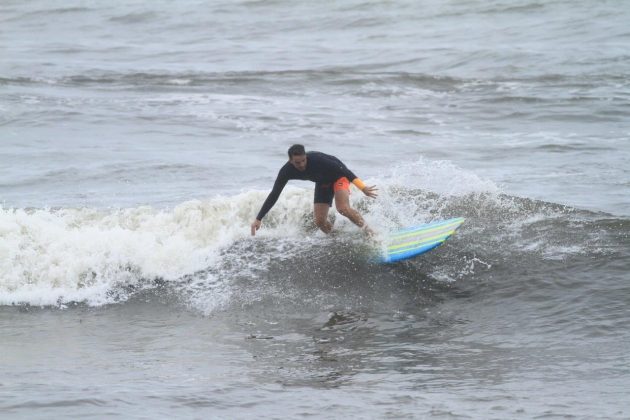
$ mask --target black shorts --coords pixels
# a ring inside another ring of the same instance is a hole
[[[321,183],[317,182],[315,186],[314,195],[314,203],[327,204],[330,206],[332,206],[334,195],[333,183],[329,182],[330,183]]]
[[[331,183],[323,183],[317,182],[315,187],[314,196],[314,203],[327,204],[331,206],[336,191],[342,190],[346,190],[350,193],[350,183],[347,177],[342,177]]]

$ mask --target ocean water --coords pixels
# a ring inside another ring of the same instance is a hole
[[[532,418],[630,418],[630,41],[630,5],[624,2],[503,0],[474,1],[149,1],[3,0],[0,5],[0,404],[2,418]],[[354,189],[351,200],[377,232],[457,216],[468,220],[445,245],[419,258],[389,266],[369,263],[371,249],[354,226],[336,215],[336,234],[328,238],[312,227],[312,183],[291,181],[255,238],[248,230],[293,142],[337,156],[369,184],[379,186],[379,198],[371,201]]]

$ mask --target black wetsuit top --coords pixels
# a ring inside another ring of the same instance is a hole
[[[312,151],[306,153],[307,159],[306,170],[302,172],[297,169],[288,161],[280,170],[276,179],[272,190],[265,201],[257,216],[257,220],[261,220],[276,203],[282,191],[289,180],[309,180],[316,183],[315,194],[315,203],[323,203],[332,204],[333,192],[332,184],[340,178],[345,177],[351,182],[358,177],[351,171],[336,157],[319,152]]]

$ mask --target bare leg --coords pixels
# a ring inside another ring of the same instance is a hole
[[[330,206],[324,203],[314,203],[314,216],[315,222],[318,228],[323,232],[327,234],[330,233],[333,227],[332,225],[328,220],[328,214]]]
[[[365,221],[364,220],[360,213],[351,207],[349,201],[349,191],[345,190],[339,190],[335,192],[335,205],[338,212],[342,215],[346,217],[356,225],[361,228],[366,227]]]

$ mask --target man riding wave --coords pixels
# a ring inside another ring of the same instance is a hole
[[[367,186],[336,157],[319,152],[312,151],[307,153],[303,145],[295,144],[288,149],[289,160],[280,170],[271,191],[251,226],[252,237],[260,227],[262,220],[277,201],[282,191],[289,180],[309,180],[315,182],[314,201],[314,217],[317,227],[326,234],[330,233],[333,227],[328,218],[328,213],[334,199],[337,211],[369,234],[372,233],[359,212],[350,206],[349,198],[350,194],[350,182],[358,188],[367,196],[373,198],[377,197],[377,188],[373,186]]]

